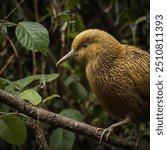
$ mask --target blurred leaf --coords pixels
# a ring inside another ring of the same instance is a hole
[[[108,120],[108,113],[104,111],[103,111],[99,114],[98,114],[97,118],[94,118],[91,123],[91,124],[95,126],[101,126],[101,127],[107,124]]]
[[[60,97],[58,94],[53,94],[53,95],[46,97],[48,98],[43,99],[43,103],[44,103],[55,98]]]
[[[32,75],[19,80],[12,82],[19,87],[21,89],[23,89],[33,82],[33,81],[38,80],[42,82],[43,81],[47,82],[45,83],[50,82],[58,78],[59,75],[56,73],[54,74],[48,74],[36,75]]]
[[[116,21],[115,24],[115,25],[119,25],[121,27],[125,25],[129,22],[131,21],[129,13],[129,9],[127,8],[125,8],[118,16]]]
[[[12,95],[16,97],[19,97],[19,93],[21,92],[21,89],[15,88],[15,86],[7,85],[9,86],[6,86],[4,90]]]
[[[9,112],[10,111],[10,107],[8,105],[1,103],[0,104],[0,111],[3,112]]]
[[[16,34],[16,36],[19,42],[26,48],[36,52],[41,52],[46,55],[48,50],[49,40],[49,36],[48,31],[40,24],[35,22],[31,22],[25,21],[24,22],[20,22],[17,27],[15,32]]]
[[[54,130],[51,135],[50,137],[49,144],[49,150],[71,150],[74,144],[75,138],[75,134],[72,132],[59,128],[55,130]],[[78,110],[72,109],[65,109],[59,114],[65,117],[71,118],[76,120],[81,121],[83,120],[83,116],[82,115]]]
[[[68,63],[70,62],[65,62],[62,64],[61,65],[64,69],[71,70],[72,70],[72,68],[70,64]]]
[[[41,82],[45,81],[47,83],[52,81],[58,78],[59,74],[55,73],[54,74],[50,74],[36,75],[29,76],[22,79],[17,80],[12,82],[6,79],[2,78],[0,78],[0,87],[4,89],[7,92],[17,97],[18,97],[19,93],[22,91],[33,82],[35,81],[39,81],[38,86],[40,83]],[[36,82],[36,84],[35,87],[37,84]]]
[[[74,78],[75,77],[70,76],[64,81],[64,85],[67,87],[72,83],[76,81]]]
[[[25,142],[26,138],[26,129],[24,124],[20,118],[16,116],[11,115],[7,115],[5,116],[1,116],[0,119],[0,137],[7,142],[14,145],[19,146],[20,146]]]
[[[82,31],[86,28],[85,27],[82,17],[78,14],[76,14],[76,25],[77,31],[81,32]]]
[[[22,90],[18,88],[20,87],[18,87],[12,82],[6,79],[2,78],[0,78],[0,88],[5,90],[7,92],[13,95],[14,96],[18,97],[19,92],[17,92]]]
[[[21,99],[26,100],[28,100],[31,104],[35,105],[39,105],[37,104],[41,103],[42,99],[40,95],[34,90],[30,89],[28,89],[19,94]]]
[[[0,25],[0,46],[1,46],[7,35],[7,27],[6,26],[2,26],[2,28]]]
[[[70,33],[66,35],[70,38],[75,38],[77,36],[78,32],[68,32]]]
[[[146,16],[141,16],[143,17],[139,17],[135,22],[136,25],[144,21],[146,21]]]
[[[69,108],[70,109],[65,109],[59,114],[65,117],[73,119],[78,121],[82,121],[83,120],[83,116],[79,111],[75,109]]]
[[[73,8],[79,1],[80,0],[67,0],[65,6],[65,10]]]
[[[69,14],[60,14],[60,19],[63,23],[67,22],[68,24],[71,20],[71,18]]]
[[[81,83],[77,82],[72,84],[71,85],[71,86],[76,95],[77,96],[81,99],[86,99],[87,97],[87,91],[83,85]]]
[[[61,26],[61,31],[65,31],[68,25],[68,24],[67,20],[66,23],[65,21],[62,27]]]
[[[49,140],[49,150],[71,150],[74,144],[75,138],[75,134],[72,132],[59,128],[57,129],[55,129],[52,133]]]
[[[60,111],[61,111],[66,108],[67,108],[67,103],[61,98],[57,98],[53,100],[50,106],[50,110],[55,113],[60,113]]]
[[[9,85],[14,86],[13,82],[11,82],[11,81],[4,78],[1,78],[0,76],[0,87],[1,89],[5,88],[6,85]]]

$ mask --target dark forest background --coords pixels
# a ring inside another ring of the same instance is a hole
[[[25,0],[21,1],[17,0],[0,0],[0,88],[15,95],[27,89],[34,88],[44,101],[40,106],[50,111],[85,122],[91,125],[104,128],[117,121],[117,119],[108,115],[100,106],[90,88],[86,79],[84,65],[78,63],[74,61],[65,62],[60,68],[56,68],[56,62],[70,50],[71,42],[78,33],[86,29],[93,28],[103,29],[113,35],[116,39],[122,43],[134,45],[140,47],[144,50],[149,51],[149,24],[150,26],[149,17],[149,0]],[[37,122],[38,126],[46,133],[46,138],[48,141],[50,150],[86,150],[106,150],[110,149],[115,150],[120,150],[120,148],[102,145],[97,141],[90,138],[61,130],[46,124]],[[21,45],[16,35],[16,27],[18,23],[23,21],[28,21],[37,22],[43,25],[47,30],[49,34],[49,44],[45,55],[41,52],[35,52]],[[35,135],[31,126],[31,122],[27,119],[23,117],[18,117],[22,119],[27,130],[25,140],[22,144],[11,143],[0,135],[0,149],[5,150],[13,149],[14,150],[33,150],[37,149],[35,142]],[[115,133],[121,136],[128,137],[134,135],[134,125],[127,125],[115,130]],[[21,90],[11,89],[10,85],[19,80],[24,78],[24,82],[30,79],[24,77],[30,77],[32,81]],[[149,140],[149,129],[148,124],[140,124],[141,137],[148,142]],[[5,114],[9,114],[16,111],[0,102],[0,118]],[[33,76],[39,74],[47,74],[52,76],[43,88],[40,88],[42,83],[41,79]],[[2,120],[0,120],[0,127],[1,126]]]

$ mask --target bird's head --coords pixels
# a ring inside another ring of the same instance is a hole
[[[111,35],[104,31],[97,29],[90,29],[86,30],[77,35],[73,41],[71,47],[71,51],[68,53],[57,62],[56,66],[58,66],[67,60],[74,58],[77,60],[85,61],[87,63],[90,59],[94,59],[99,56],[103,54],[105,51],[105,53],[108,51],[112,51],[113,54],[118,52],[116,51],[118,51],[121,44],[113,37]]]

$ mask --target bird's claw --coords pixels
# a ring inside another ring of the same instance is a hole
[[[103,139],[105,134],[107,133],[106,138],[106,142],[108,140],[109,136],[109,135],[113,133],[113,128],[109,128],[103,129],[100,128],[97,130],[102,131],[100,138],[100,141],[98,142],[102,143]]]

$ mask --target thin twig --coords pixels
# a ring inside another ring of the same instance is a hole
[[[10,44],[13,49],[14,52],[17,59],[19,57],[18,54],[17,50],[13,42],[8,35],[7,37],[6,37]]]
[[[4,17],[5,21],[17,8],[21,5],[22,2],[23,4],[24,0],[21,0],[16,6],[16,7],[11,10],[8,15]]]
[[[35,17],[36,21],[39,22],[39,18],[38,7],[38,0],[35,0],[33,1],[34,5]]]
[[[34,52],[32,52],[32,59],[33,69],[32,74],[35,75],[37,70],[36,56],[36,53]]]
[[[4,71],[13,61],[15,56],[14,55],[13,53],[7,60],[5,65],[0,69],[0,76]]]
[[[59,23],[57,10],[58,8],[57,2],[54,0],[50,0],[49,3],[50,1],[50,5],[52,13],[51,20],[51,24],[50,31],[53,32],[57,29]]]
[[[49,149],[46,138],[45,137],[44,132],[40,132],[42,131],[38,129],[40,128],[36,126],[33,126],[33,129],[35,132],[36,137],[35,135],[36,139],[36,142],[38,146],[38,150],[48,150]]]

